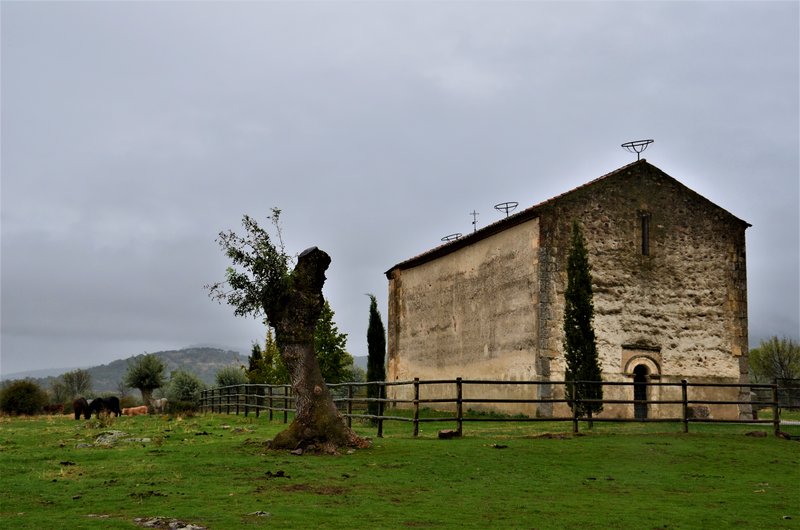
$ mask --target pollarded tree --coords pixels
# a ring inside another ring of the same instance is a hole
[[[327,253],[313,246],[298,255],[295,267],[290,271],[290,260],[283,247],[279,222],[280,210],[273,208],[271,219],[276,231],[278,246],[274,244],[269,233],[258,225],[256,221],[247,215],[242,218],[246,235],[241,236],[231,231],[220,233],[217,241],[234,266],[227,268],[226,281],[207,286],[212,297],[232,305],[236,315],[265,316],[268,324],[275,329],[277,346],[288,371],[295,397],[295,418],[288,428],[276,435],[270,445],[273,449],[309,450],[313,449],[331,453],[342,447],[367,447],[368,442],[354,433],[346,424],[338,411],[322,376],[314,345],[314,332],[324,305],[322,290],[325,280],[325,273],[331,261]]]
[[[367,368],[367,373],[366,377],[368,382],[375,381],[384,381],[386,377],[385,368],[386,339],[385,334],[385,330],[380,313],[377,308],[377,302],[376,297],[372,294],[368,294],[370,299],[369,320],[367,334],[368,353]],[[368,394],[368,398],[385,398],[385,387],[377,385],[369,385],[367,390]],[[379,414],[379,402],[375,401],[368,401],[368,413],[374,415]]]
[[[590,267],[584,236],[576,220],[572,227],[572,235],[567,264],[567,287],[565,293],[565,303],[563,329],[564,333],[566,396],[571,408],[580,416],[587,415],[591,423],[592,412],[601,412],[603,407],[601,402],[588,403],[584,400],[601,400],[603,395],[602,385],[590,383],[593,381],[602,382],[593,323],[593,297]]]
[[[150,406],[152,399],[152,394],[155,389],[160,388],[166,384],[165,372],[166,366],[164,362],[154,354],[147,354],[136,357],[128,367],[127,371],[123,379],[124,384],[130,387],[140,390],[144,404]]]

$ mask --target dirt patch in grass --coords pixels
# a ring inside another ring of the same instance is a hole
[[[282,490],[288,492],[297,492],[310,493],[320,495],[341,495],[349,491],[345,488],[336,486],[321,486],[309,484],[296,484],[283,487]]]
[[[580,433],[575,434],[561,433],[544,433],[542,434],[532,435],[526,436],[523,438],[534,439],[553,439],[564,440],[571,439],[578,436],[584,436]]]

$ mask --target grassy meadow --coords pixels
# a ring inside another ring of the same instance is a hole
[[[411,437],[411,424],[394,422],[385,424],[384,438],[374,440],[373,448],[335,456],[299,456],[266,450],[263,443],[284,427],[281,423],[250,417],[206,414],[190,417],[145,416],[85,421],[68,417],[0,418],[0,528],[136,528],[136,518],[166,517],[213,529],[246,528],[662,528],[800,528],[800,443],[770,436],[754,437],[744,434],[754,430],[770,432],[770,425],[692,425],[690,434],[681,433],[679,424],[596,424],[593,430],[574,437],[569,423],[465,423],[463,439],[438,440],[437,431],[452,424],[421,423],[420,438]],[[123,431],[134,439],[106,447],[93,445],[98,435],[111,430]],[[355,426],[363,435],[374,436],[374,427]],[[784,429],[800,435],[800,426]]]

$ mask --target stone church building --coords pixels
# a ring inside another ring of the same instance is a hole
[[[668,400],[681,399],[681,386],[656,386],[651,383],[748,383],[748,336],[745,237],[746,223],[642,159],[613,171],[586,184],[398,264],[386,272],[389,282],[387,381],[453,379],[555,382],[541,385],[467,387],[464,397],[563,399],[564,362],[562,326],[567,257],[573,220],[577,220],[586,238],[593,279],[595,332],[604,382],[640,383],[605,387],[604,399],[631,399]],[[681,417],[680,404],[654,404],[635,410],[634,404],[606,404],[601,417]],[[469,408],[548,417],[569,416],[567,404],[533,404],[469,404]],[[748,397],[749,389],[708,387],[690,389],[689,400],[736,400]],[[708,405],[712,418],[736,418],[750,411],[748,407],[726,404]],[[422,399],[455,395],[445,386],[425,388]],[[411,399],[409,386],[388,387],[390,399]]]

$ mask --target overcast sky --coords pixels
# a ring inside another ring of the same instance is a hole
[[[477,210],[479,227],[502,218],[492,205],[509,200],[531,206],[635,160],[619,144],[642,138],[656,139],[645,154],[649,162],[747,222],[750,346],[770,335],[800,336],[799,123],[800,35],[798,2],[545,3],[541,2],[338,2],[248,3],[178,2],[2,2],[1,361],[2,374],[38,368],[89,366],[148,352],[205,344],[247,351],[252,341],[264,339],[260,321],[241,318],[209,299],[203,285],[222,279],[227,262],[214,240],[220,229],[238,229],[245,212],[265,222],[272,206],[282,208],[284,236],[291,254],[316,244],[332,256],[325,292],[352,355],[366,355],[367,293],[376,293],[385,322],[388,283],[383,273],[397,263],[438,245],[443,235],[472,230],[470,211]]]

